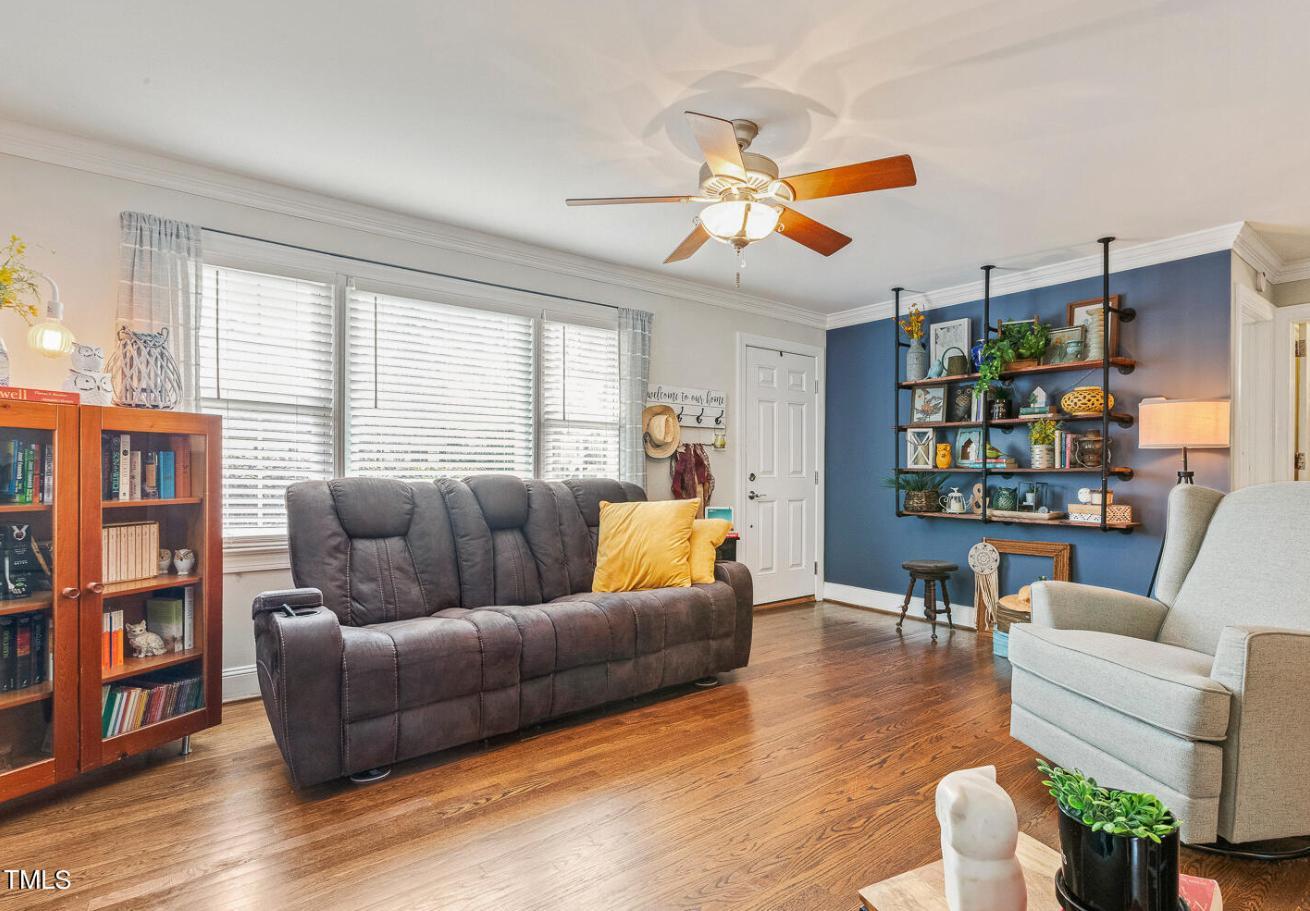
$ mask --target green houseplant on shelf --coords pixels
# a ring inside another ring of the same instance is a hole
[[[976,394],[981,395],[989,392],[1000,380],[1003,373],[1016,361],[1037,359],[1046,351],[1050,337],[1050,327],[1036,320],[1002,324],[998,332],[987,339],[983,346],[979,368],[979,378],[975,385]]]
[[[1037,767],[1046,777],[1043,783],[1057,802],[1063,864],[1056,887],[1086,908],[1108,911],[1137,907],[1146,911],[1178,911],[1179,822],[1155,795],[1107,789],[1079,771],[1068,771],[1039,759]]]
[[[903,512],[940,512],[940,489],[949,476],[944,473],[926,473],[912,472],[904,474],[895,474],[884,479],[884,486],[904,492]]]
[[[1030,467],[1034,469],[1051,469],[1054,464],[1054,441],[1059,425],[1056,421],[1046,418],[1042,418],[1033,422],[1029,428],[1030,441],[1031,463]]]

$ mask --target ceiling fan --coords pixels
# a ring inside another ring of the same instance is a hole
[[[730,245],[741,255],[747,245],[763,240],[775,231],[827,257],[846,246],[852,239],[788,206],[793,202],[914,185],[917,180],[910,155],[902,155],[780,178],[777,164],[769,158],[747,150],[760,129],[750,120],[727,120],[687,110],[686,117],[707,162],[701,168],[699,195],[566,199],[569,206],[651,203],[708,203],[695,219],[696,227],[665,260],[666,264],[688,259],[710,238]]]

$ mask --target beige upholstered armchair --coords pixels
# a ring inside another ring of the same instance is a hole
[[[1045,582],[1033,586],[1033,623],[1012,627],[1009,653],[1013,668],[1011,734],[1057,764],[1082,770],[1108,786],[1154,792],[1182,819],[1184,842],[1246,842],[1310,834],[1310,630],[1310,484],[1280,483],[1246,488],[1227,495],[1207,488],[1179,485],[1169,496],[1167,534],[1153,598],[1073,583]]]

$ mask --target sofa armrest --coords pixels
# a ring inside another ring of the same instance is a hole
[[[742,563],[734,561],[717,561],[714,568],[715,580],[727,583],[735,593],[737,607],[735,617],[733,664],[734,668],[746,666],[749,659],[752,642],[753,610],[753,582],[748,568]]]
[[[342,743],[341,674],[343,651],[340,624],[335,614],[323,606],[321,594],[316,588],[263,592],[252,602],[258,678],[264,705],[276,740],[288,765],[295,787],[303,787],[343,776]]]
[[[1304,746],[1310,739],[1310,701],[1303,697],[1310,688],[1310,630],[1249,626],[1227,626],[1221,633],[1210,676],[1233,693],[1228,734],[1224,745],[1223,786],[1220,808],[1219,835],[1234,843],[1310,834],[1310,792],[1304,786],[1310,778],[1310,753]]]
[[[1158,633],[1168,609],[1166,605],[1154,599],[1113,589],[1070,582],[1042,581],[1032,585],[1032,621],[1034,625],[1060,629],[1075,629],[1105,632],[1141,639],[1153,640]]]

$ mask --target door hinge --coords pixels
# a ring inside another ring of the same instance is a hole
[[[817,562],[816,560],[813,565],[814,565],[814,574],[817,575],[818,571],[818,567]]]
[[[819,483],[819,472],[816,470],[814,474],[814,482],[817,486]]]
[[[1306,470],[1306,452],[1296,452],[1294,460],[1294,466],[1295,470],[1300,471]]]
[[[1305,358],[1307,347],[1305,339],[1299,339],[1294,341],[1294,357],[1299,358]]]

